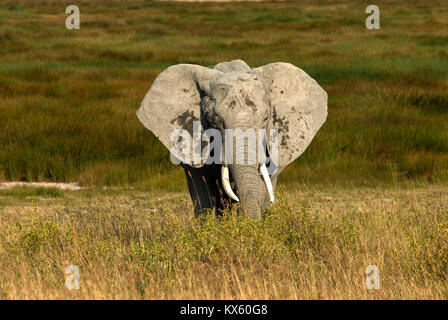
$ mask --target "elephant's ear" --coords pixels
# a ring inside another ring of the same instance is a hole
[[[278,166],[284,166],[293,161],[304,152],[317,132],[326,120],[327,114],[327,93],[320,87],[318,83],[302,70],[289,63],[274,63],[253,69],[248,73],[255,73],[264,83],[269,92],[271,103],[271,119],[267,128],[278,130]]]
[[[196,167],[202,166],[201,162],[194,161],[195,155],[200,154],[200,150],[193,150],[194,145],[193,140],[193,128],[196,123],[196,128],[195,133],[200,136],[203,130],[202,126],[200,123],[201,115],[200,104],[202,95],[208,95],[210,80],[222,72],[197,65],[183,64],[179,64],[168,68],[156,77],[151,87],[146,94],[137,112],[137,117],[147,129],[153,132],[177,160]],[[174,151],[176,144],[179,148],[179,143],[183,143],[181,138],[178,139],[171,135],[178,129],[184,129],[183,133],[188,133],[185,138],[189,139],[189,152]]]

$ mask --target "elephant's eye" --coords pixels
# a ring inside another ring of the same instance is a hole
[[[202,97],[201,104],[205,109],[209,109],[210,108],[212,104],[214,99],[213,98],[209,96],[205,96],[203,99]]]

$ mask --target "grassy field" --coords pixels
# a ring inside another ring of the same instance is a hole
[[[67,2],[51,0],[43,2],[0,1],[0,181],[78,181],[85,189],[78,191],[18,187],[0,191],[0,299],[172,298],[305,299],[448,299],[448,4],[444,1],[375,1],[381,11],[381,30],[367,30],[364,26],[366,1],[309,1],[273,3],[168,3],[145,1],[77,1],[81,12],[81,29],[69,31],[65,27]],[[320,83],[329,95],[329,117],[306,152],[282,173],[274,207],[257,222],[228,212],[222,219],[211,217],[195,221],[182,170],[170,164],[168,151],[138,121],[134,114],[156,75],[171,64],[186,63],[209,65],[240,58],[253,67],[276,61],[290,62],[302,68]],[[73,263],[81,268],[81,290],[68,290],[65,286],[65,268]],[[381,290],[365,290],[366,269],[370,264],[380,267]]]
[[[0,298],[43,299],[129,299],[361,299],[448,299],[448,189],[432,186],[417,188],[412,186],[387,189],[357,188],[343,190],[331,187],[323,189],[297,186],[296,191],[279,191],[278,200],[270,212],[258,221],[229,214],[222,219],[210,217],[200,221],[193,218],[192,206],[186,193],[152,194],[130,190],[87,190],[75,192],[19,188],[2,194],[0,201],[2,211],[0,229]],[[68,290],[65,286],[65,268],[72,263],[80,267],[80,290]],[[380,290],[367,290],[365,286],[366,268],[375,264],[380,270]]]
[[[87,186],[103,185],[148,186],[152,183],[171,191],[164,183],[165,173],[179,177],[179,169],[169,162],[168,152],[137,120],[135,113],[145,93],[158,73],[172,64],[189,63],[208,65],[239,58],[254,67],[277,61],[290,62],[302,68],[318,81],[329,94],[329,114],[327,122],[305,154],[293,164],[281,178],[284,183],[299,181],[308,183],[376,186],[397,181],[431,182],[448,181],[448,3],[441,1],[408,1],[405,6],[399,1],[377,1],[381,11],[381,30],[366,30],[365,1],[302,1],[298,3],[167,3],[140,1],[124,4],[118,1],[80,1],[81,30],[66,30],[65,25],[67,3],[60,1],[32,2],[28,1],[6,2],[0,8],[0,161],[0,180],[51,181],[77,181]]]

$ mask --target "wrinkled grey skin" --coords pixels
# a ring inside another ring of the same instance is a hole
[[[170,140],[170,135],[173,130],[180,128],[187,130],[192,137],[192,123],[196,120],[201,120],[202,130],[213,128],[221,131],[224,139],[224,129],[267,129],[279,129],[279,154],[276,172],[270,178],[275,189],[278,176],[285,167],[303,153],[327,117],[327,94],[319,85],[302,70],[288,63],[274,63],[251,69],[243,60],[234,60],[229,62],[224,62],[208,68],[202,66],[183,64],[170,67],[159,75],[146,95],[137,113],[139,120],[160,139],[170,151],[176,142]],[[194,204],[196,217],[208,211],[216,213],[226,205],[233,203],[223,191],[221,177],[221,164],[211,164],[182,163],[186,176],[191,197]],[[267,190],[258,170],[260,163],[254,164],[228,164],[230,171],[232,188],[239,198],[244,212],[255,217],[260,217],[262,211],[270,206]],[[235,143],[233,147],[234,160],[237,153],[256,150],[256,145],[246,145],[243,150],[236,150]]]

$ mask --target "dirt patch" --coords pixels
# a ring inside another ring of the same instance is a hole
[[[77,183],[61,183],[41,182],[7,182],[3,183],[0,183],[0,189],[5,189],[12,188],[18,186],[48,188],[56,188],[62,190],[77,190],[84,189]]]

